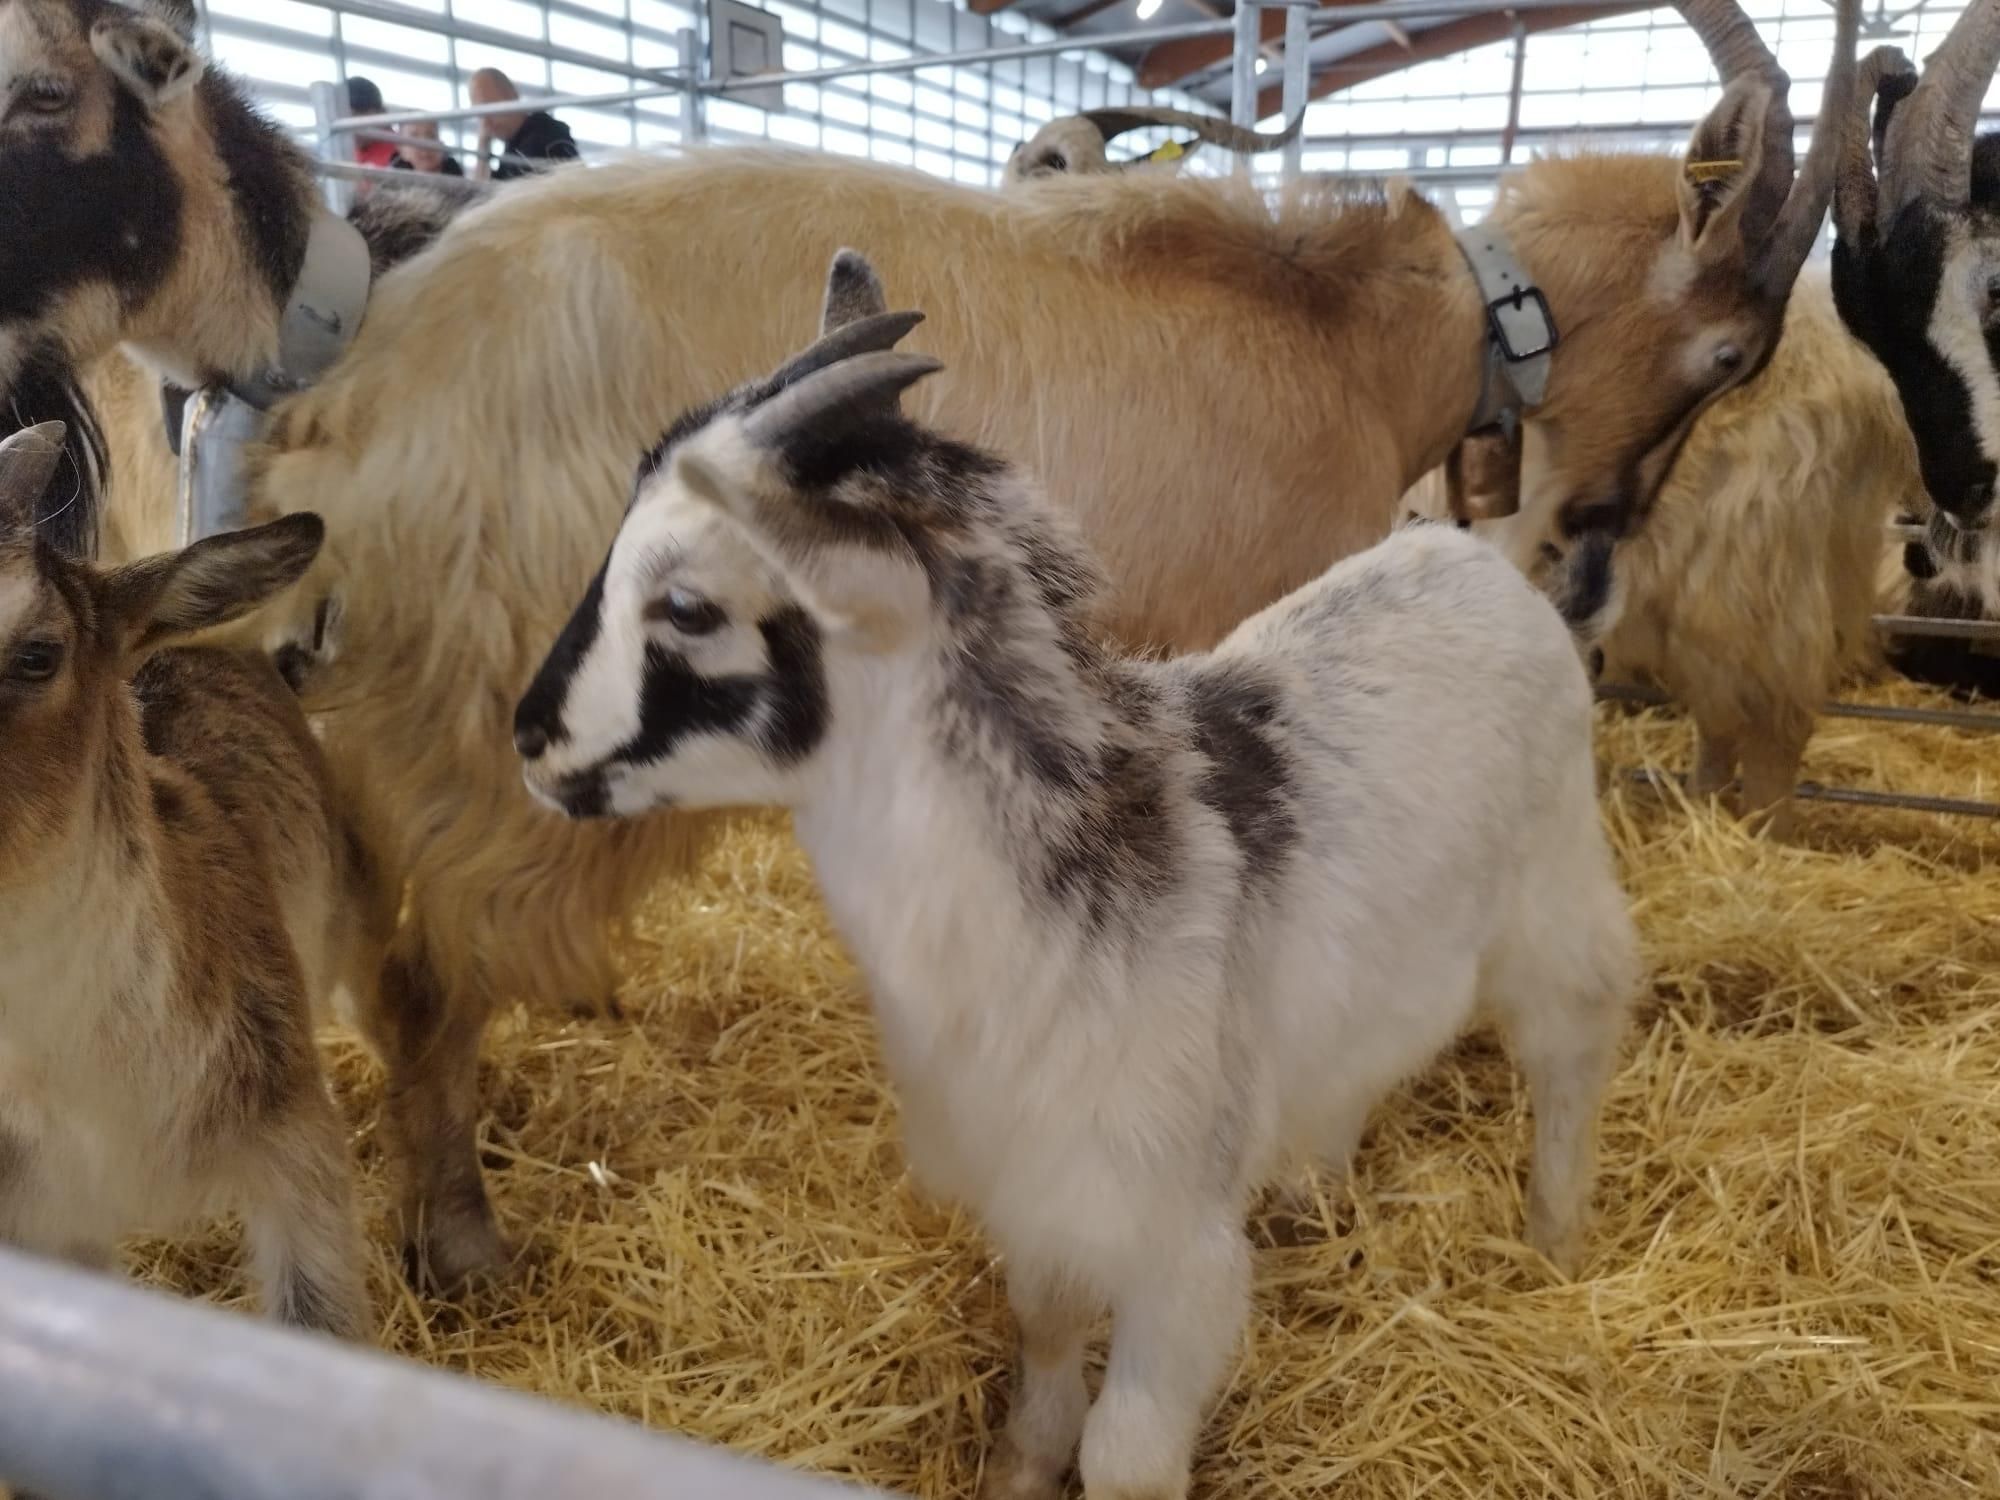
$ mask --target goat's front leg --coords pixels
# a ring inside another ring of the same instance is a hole
[[[1056,1269],[1019,1264],[1008,1271],[1008,1294],[1020,1328],[1020,1352],[1007,1427],[989,1462],[980,1490],[980,1500],[1054,1500],[1074,1459],[1090,1404],[1082,1367],[1087,1326],[1100,1304]]]
[[[1146,1244],[1114,1298],[1113,1337],[1105,1385],[1086,1423],[1080,1460],[1087,1500],[1182,1500],[1187,1492],[1193,1449],[1209,1407],[1235,1356],[1248,1311],[1250,1259],[1239,1211],[1220,1204],[1179,1243]]]

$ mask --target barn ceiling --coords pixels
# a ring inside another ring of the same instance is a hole
[[[1361,0],[1322,0],[1312,13],[1311,97],[1322,97],[1404,68],[1510,38],[1518,24],[1531,34],[1576,25],[1594,19],[1655,9],[1659,0],[1597,0],[1514,15],[1503,8],[1468,16],[1411,18],[1408,22],[1342,23],[1340,10]],[[1010,9],[1080,38],[1178,26],[1233,16],[1234,0],[1161,0],[1142,20],[1137,8],[1156,0],[967,0],[971,10],[986,15]],[[1140,45],[1108,46],[1102,49],[1132,66],[1144,87],[1185,89],[1226,108],[1229,100],[1231,39],[1223,36]],[[1272,43],[1260,118],[1278,112],[1279,52],[1276,42],[1282,35],[1284,11],[1272,6],[1262,16],[1264,34]]]

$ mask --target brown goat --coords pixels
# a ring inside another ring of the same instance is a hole
[[[267,1312],[286,1322],[350,1337],[365,1334],[369,1315],[343,1126],[322,1081],[307,997],[325,993],[330,976],[370,986],[379,963],[379,915],[365,901],[359,856],[332,807],[328,773],[299,706],[263,656],[167,644],[244,614],[304,574],[323,538],[318,518],[304,515],[106,572],[66,559],[34,531],[33,508],[61,454],[61,431],[45,424],[0,442],[0,1056],[0,1241],[94,1265],[110,1261],[119,1237],[235,1208],[245,1214]]]
[[[1883,527],[1892,512],[1924,503],[1916,455],[1888,374],[1841,323],[1823,270],[1804,275],[1790,302],[1784,334],[1766,371],[1716,402],[1695,426],[1644,525],[1612,554],[1615,594],[1600,620],[1604,679],[1660,687],[1687,708],[1697,730],[1692,792],[1724,794],[1742,771],[1739,807],[1783,837],[1792,826],[1791,794],[1822,704],[1847,681],[1881,661],[1870,618],[1885,553]],[[1473,439],[1460,459],[1467,483],[1454,490],[1447,469],[1428,477],[1409,497],[1418,514],[1448,513],[1483,532],[1504,534],[1516,525],[1507,446]],[[1559,547],[1554,536],[1525,538]]]

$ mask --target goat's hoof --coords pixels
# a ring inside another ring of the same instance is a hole
[[[978,1493],[977,1500],[1058,1500],[1067,1466],[1033,1458],[1022,1453],[1010,1438],[1003,1436],[991,1454]]]
[[[1531,1211],[1526,1228],[1527,1244],[1550,1263],[1564,1280],[1574,1280],[1582,1262],[1583,1238],[1581,1229],[1574,1225],[1558,1225]]]
[[[505,1281],[520,1257],[489,1220],[481,1219],[444,1231],[433,1231],[420,1240],[405,1241],[403,1252],[404,1275],[411,1285],[427,1295],[446,1297],[460,1296],[481,1284]]]

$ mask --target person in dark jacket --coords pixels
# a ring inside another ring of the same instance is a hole
[[[546,111],[523,111],[480,116],[480,131],[474,176],[502,181],[526,175],[545,162],[580,160],[580,152],[569,128]],[[497,68],[484,68],[475,73],[470,84],[471,101],[478,106],[519,100],[520,96],[510,79]],[[491,144],[496,141],[502,143],[499,164],[491,165]]]

